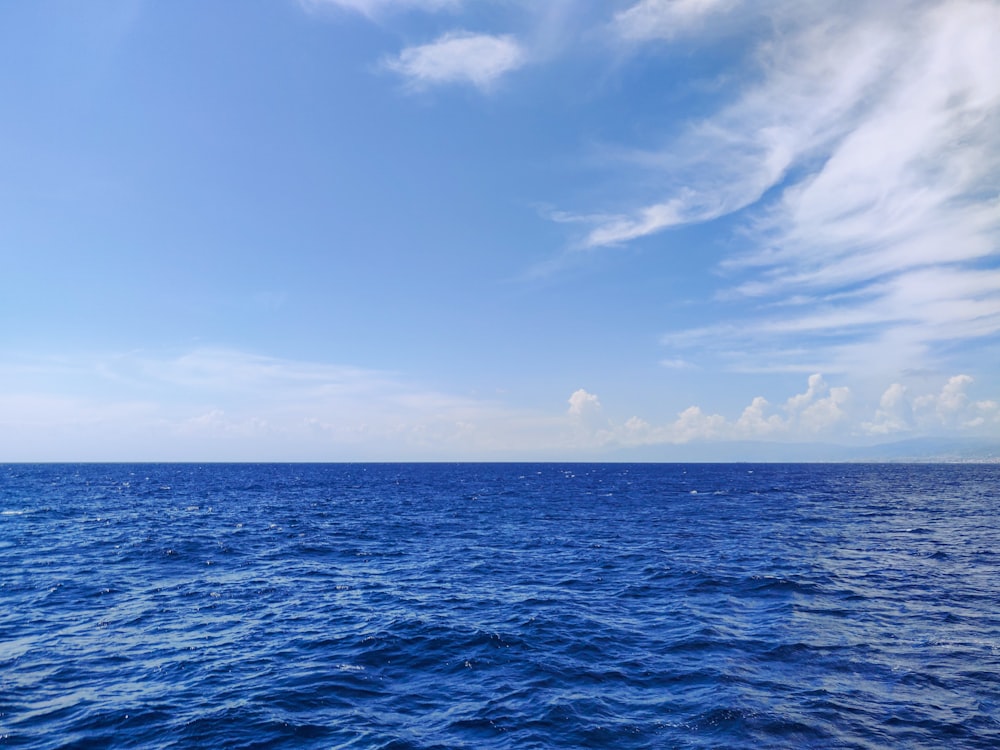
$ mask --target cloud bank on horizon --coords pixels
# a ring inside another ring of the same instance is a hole
[[[271,354],[274,342],[244,334],[237,313],[202,343],[196,329],[126,347],[102,343],[74,353],[5,343],[0,351],[0,452],[14,458],[43,459],[53,433],[75,458],[390,458],[595,457],[632,448],[706,441],[865,442],[938,434],[1000,437],[1000,3],[993,0],[890,0],[882,3],[719,0],[621,0],[611,3],[442,0],[285,0],[289,29],[331,35],[329,69],[354,87],[324,115],[307,112],[284,129],[277,93],[262,94],[259,118],[243,118],[249,133],[216,138],[214,154],[245,137],[258,153],[278,151],[301,139],[303,156],[283,180],[291,203],[232,204],[230,215],[276,215],[269,242],[241,236],[244,257],[278,257],[288,217],[306,217],[291,235],[324,237],[322,247],[296,259],[305,270],[320,255],[359,257],[375,225],[386,226],[379,263],[411,269],[391,294],[353,281],[380,305],[358,311],[356,339],[371,338],[365,323],[392,316],[403,338],[418,328],[414,309],[426,304],[443,340],[475,314],[496,339],[515,302],[494,289],[516,287],[526,311],[520,337],[540,340],[509,368],[523,374],[538,368],[544,386],[519,388],[483,334],[483,372],[462,378],[470,358],[461,349],[414,368],[345,338],[344,352],[365,352],[378,366],[334,364],[366,359],[323,349],[321,325],[294,356]],[[277,312],[296,307],[316,273],[273,272],[246,281]],[[10,248],[45,247],[50,197],[32,186],[22,192],[41,218],[0,238]],[[479,313],[451,309],[445,295],[409,297],[434,274],[479,292]],[[181,146],[211,129],[211,105],[196,102],[165,137]],[[377,197],[334,221],[300,207],[366,192]],[[135,199],[195,213],[176,189]],[[475,226],[484,240],[450,239],[423,226]],[[14,105],[46,80],[0,82]],[[349,156],[323,157],[339,143],[374,155],[354,167]],[[210,163],[185,176],[185,188],[227,170]],[[348,135],[329,135],[356,111],[362,125]],[[14,141],[33,129],[28,105],[21,126],[4,130]],[[86,163],[91,145],[66,142],[66,152]],[[242,190],[237,176],[220,179],[217,196]],[[510,229],[510,205],[537,223]],[[117,34],[125,40],[144,12],[135,11]],[[335,55],[338,42],[358,55],[348,65]],[[101,248],[106,237],[96,230],[80,244]],[[287,91],[306,85],[267,71]],[[195,69],[176,81],[197,93]],[[230,71],[223,90],[238,92],[241,78]],[[131,173],[115,176],[130,189],[142,179]],[[305,311],[287,329],[313,326]],[[582,303],[556,291],[578,286]],[[201,240],[194,229],[176,244]],[[585,359],[587,346],[608,354]],[[283,289],[267,286],[284,273]]]
[[[201,349],[163,359],[140,353],[83,361],[33,361],[0,367],[0,374],[7,383],[20,383],[23,389],[0,396],[0,447],[7,460],[43,460],[55,435],[76,445],[74,454],[58,456],[63,460],[288,460],[486,460],[492,458],[570,460],[649,446],[675,446],[704,441],[742,441],[807,442],[819,439],[837,441],[939,433],[942,429],[967,434],[995,434],[1000,422],[1000,402],[970,396],[975,380],[967,375],[952,376],[936,392],[916,392],[897,382],[886,388],[875,408],[857,401],[848,386],[830,386],[819,373],[809,376],[804,390],[775,405],[758,395],[736,415],[712,414],[693,404],[667,423],[652,424],[638,415],[620,421],[607,414],[598,396],[580,387],[569,396],[564,413],[512,408],[498,399],[459,397],[406,383],[392,373],[271,358],[229,350]],[[104,395],[84,397],[32,390],[29,384],[57,372]]]

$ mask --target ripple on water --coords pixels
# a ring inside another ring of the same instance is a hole
[[[0,745],[39,747],[306,747],[395,748],[712,747],[1000,747],[1000,637],[1000,530],[995,522],[998,467],[506,465],[275,465],[16,466],[0,472]]]

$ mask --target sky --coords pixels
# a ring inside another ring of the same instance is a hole
[[[863,445],[924,437],[1000,439],[1000,1],[593,0],[33,0],[0,3],[0,461],[301,461],[737,459],[752,445]]]

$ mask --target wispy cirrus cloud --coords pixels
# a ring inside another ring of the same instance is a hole
[[[683,224],[709,220],[750,206],[785,179],[792,167],[819,160],[854,126],[858,104],[878,85],[887,51],[896,41],[866,24],[847,25],[831,21],[813,26],[794,18],[785,20],[786,33],[759,45],[758,60],[759,76],[715,115],[691,124],[679,139],[656,152],[633,152],[629,160],[665,174],[668,180],[667,196],[661,200],[603,220],[586,236],[585,245],[594,246],[618,244]]]
[[[371,18],[392,12],[411,10],[431,12],[457,8],[462,4],[462,0],[298,0],[304,7],[311,10],[317,10],[325,8],[335,8],[355,12]]]
[[[736,5],[739,0],[642,0],[629,8],[616,14],[614,21],[617,33],[630,40],[646,40],[658,38],[670,38],[695,29],[712,17]]]
[[[692,347],[711,346],[738,369],[849,369],[875,359],[900,369],[922,365],[938,343],[1000,334],[1000,278],[995,269],[1000,249],[1000,75],[1000,6],[992,2],[898,2],[877,6],[755,5],[724,2],[665,3],[646,0],[617,15],[619,33],[634,42],[657,43],[711,15],[769,13],[776,32],[757,46],[757,73],[731,103],[697,123],[661,151],[631,154],[630,160],[660,174],[669,185],[660,198],[626,212],[595,217],[582,242],[592,248],[622,244],[681,225],[703,222],[740,212],[747,247],[720,265],[732,284],[720,291],[721,300],[742,301],[741,319],[669,335],[672,345],[685,338]]]
[[[385,67],[405,77],[410,84],[418,88],[434,85],[460,83],[468,83],[484,90],[489,89],[501,77],[525,64],[527,60],[527,53],[512,35],[479,34],[465,31],[451,31],[426,44],[405,48],[397,55],[382,61]]]
[[[972,339],[984,339],[1000,332],[1000,271],[993,269],[963,268],[944,259],[940,263],[864,281],[852,293],[831,293],[797,298],[779,306],[764,305],[751,314],[727,322],[669,333],[661,341],[675,351],[704,351],[708,347],[722,355],[729,369],[758,372],[823,370],[829,372],[879,373],[886,375],[924,365],[937,348]]]

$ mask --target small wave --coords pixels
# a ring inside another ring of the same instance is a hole
[[[8,511],[29,512],[37,499],[57,510],[22,518],[7,512],[0,558],[0,631],[31,636],[2,644],[4,743],[28,746],[47,736],[62,746],[181,748],[190,746],[403,748],[724,747],[739,750],[761,747],[1000,747],[1000,729],[993,717],[1000,680],[988,668],[1000,656],[1000,629],[994,612],[1000,593],[995,517],[995,477],[956,467],[941,474],[957,484],[940,493],[934,469],[906,468],[909,489],[872,467],[755,467],[752,481],[744,467],[481,465],[145,466],[38,468],[6,502]],[[468,503],[469,487],[491,502]],[[126,492],[119,480],[138,470]]]

